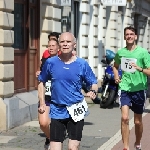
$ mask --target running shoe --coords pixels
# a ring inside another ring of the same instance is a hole
[[[50,150],[50,141],[47,137],[45,143],[44,147],[45,149],[46,150]]]
[[[135,146],[135,150],[141,150],[141,143],[140,145],[135,145],[134,148]]]

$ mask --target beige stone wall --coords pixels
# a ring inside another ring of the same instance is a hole
[[[14,66],[12,62],[14,61],[14,50],[12,47],[12,45],[14,41],[14,33],[12,29],[14,25],[14,19],[13,14],[10,13],[14,10],[14,1],[12,0],[1,0],[0,3],[0,36],[1,34],[0,43],[0,81],[0,97],[8,97],[14,94],[14,84],[12,80],[14,76]]]
[[[14,33],[12,29],[14,26],[14,18],[12,13],[11,13],[14,9],[14,0],[1,0],[0,3],[0,130],[3,129],[3,130],[6,129],[7,123],[7,119],[6,115],[7,109],[6,105],[3,100],[5,97],[9,97],[13,95],[14,91],[14,84],[13,80],[14,74],[14,63],[13,65],[14,57],[14,50],[12,47],[12,45],[14,41]]]
[[[6,112],[7,108],[5,103],[4,102],[2,98],[0,98],[0,132],[2,130],[6,130],[7,124],[7,118],[6,120],[7,116],[6,118]]]
[[[60,23],[61,15],[61,10],[59,6],[59,3],[55,0],[41,0],[40,3],[40,11],[41,9],[40,14],[40,59],[43,53],[46,48],[48,40],[48,34],[51,32],[61,32],[61,21]]]

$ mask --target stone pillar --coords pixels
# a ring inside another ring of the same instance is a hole
[[[78,55],[83,58],[87,60],[88,62],[88,55],[89,51],[88,46],[89,39],[88,41],[89,27],[89,16],[90,8],[88,0],[84,0],[86,1],[82,1],[80,4],[80,9],[79,7],[80,12],[80,16],[79,19],[80,17],[79,33],[79,44],[78,42],[79,46],[79,53]]]
[[[12,62],[14,61],[14,50],[12,47],[14,40],[14,33],[12,29],[14,26],[14,17],[12,13],[11,13],[14,9],[14,1],[5,0],[1,0],[0,3],[1,10],[0,13],[0,36],[1,34],[0,43],[0,88],[0,97],[8,97],[13,95],[14,91],[14,83],[12,80],[14,76],[14,66]]]
[[[90,20],[89,36],[89,42],[90,40],[89,45],[89,63],[94,72],[97,77],[98,75],[98,4],[93,0],[91,0],[90,7],[90,18],[91,22]]]
[[[105,45],[106,49],[109,49],[115,51],[113,52],[117,51],[117,42],[118,30],[117,32],[118,25],[117,21],[118,17],[118,7],[116,6],[112,6],[110,7],[106,7],[106,47]]]
[[[93,52],[94,38],[93,31],[94,33],[94,21],[95,21],[93,13],[94,13],[93,0],[89,1],[91,2],[90,5],[90,10],[89,17],[90,15],[89,29],[89,37],[88,35],[89,41],[88,45],[89,49],[89,53],[88,60],[89,58],[89,63],[93,71],[94,60],[93,62]]]
[[[117,29],[118,33],[117,40],[118,40],[117,49],[121,49],[123,46],[122,42],[123,44],[123,15],[124,11],[123,10],[123,6],[122,8],[121,6],[122,10],[118,10],[118,19],[117,20],[118,24],[118,28]]]
[[[149,38],[149,32],[148,19],[149,18],[145,17],[144,30],[143,38],[142,47],[148,50],[149,46],[148,44],[149,40],[148,36]]]
[[[0,43],[0,108],[1,112],[0,119],[0,130],[3,130],[7,128],[7,108],[5,103],[4,102],[4,98],[12,96],[14,93],[14,80],[13,82],[14,74],[14,64],[12,63],[14,60],[14,50],[12,47],[14,40],[14,33],[12,29],[14,26],[14,16],[12,13],[12,12],[14,9],[14,0],[1,0],[0,3],[0,36],[1,34]]]
[[[131,2],[127,2],[126,9],[125,8],[123,19],[124,17],[123,21],[124,19],[123,24],[123,31],[125,27],[129,26],[133,26],[134,25],[132,17],[132,9],[133,5],[132,7],[133,4]],[[126,45],[126,43],[124,39],[123,42],[122,46],[125,47]]]
[[[127,2],[126,8],[127,9],[123,11],[125,12],[124,15],[124,23],[125,27],[128,26],[132,25],[130,26],[134,25],[134,21],[132,17],[132,3],[131,2]]]
[[[102,78],[104,74],[104,67],[103,69],[101,61],[103,57],[105,54],[105,46],[106,30],[106,7],[101,5],[99,7],[99,13],[98,22],[99,20],[98,27],[98,40],[99,44],[98,45],[99,57],[98,72],[98,79],[101,80],[102,80]]]
[[[61,33],[61,9],[57,7],[53,7],[61,4],[56,2],[58,1],[49,1],[49,2],[45,0],[40,0],[40,11],[41,9],[40,18],[40,34],[41,32],[40,37],[40,58],[41,58],[44,51],[45,50],[48,43],[48,36],[50,32],[57,32]]]
[[[138,19],[138,45],[143,47],[143,43],[144,35],[146,24],[146,20],[147,18],[141,15],[140,15]]]

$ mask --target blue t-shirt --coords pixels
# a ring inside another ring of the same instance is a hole
[[[62,119],[69,118],[70,116],[65,106],[69,106],[76,103],[80,102],[84,97],[81,92],[82,85],[83,81],[85,82],[87,86],[92,86],[92,84],[96,84],[97,80],[92,70],[88,64],[84,59],[76,57],[78,58],[73,62],[69,64],[65,64],[63,61],[62,62],[58,56],[53,56],[55,57],[49,58],[47,59],[43,67],[43,69],[38,78],[38,80],[44,83],[45,83],[49,80],[51,80],[51,97],[50,112],[50,117],[56,119]]]

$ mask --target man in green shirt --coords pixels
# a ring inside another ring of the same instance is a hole
[[[143,129],[142,116],[142,114],[144,110],[144,106],[146,98],[146,94],[145,91],[147,88],[147,75],[150,75],[150,56],[147,50],[139,46],[137,46],[135,41],[137,40],[137,33],[136,29],[130,26],[131,27],[126,27],[124,30],[124,38],[126,41],[126,47],[123,48],[119,50],[118,51],[114,59],[114,64],[113,68],[115,80],[116,83],[119,84],[119,93],[118,91],[120,105],[121,109],[121,131],[124,148],[123,150],[129,150],[129,107],[134,113],[135,135],[136,137],[135,146],[135,150],[141,150],[141,141]],[[122,72],[122,78],[120,79],[118,74],[118,70],[119,66],[121,66]]]

